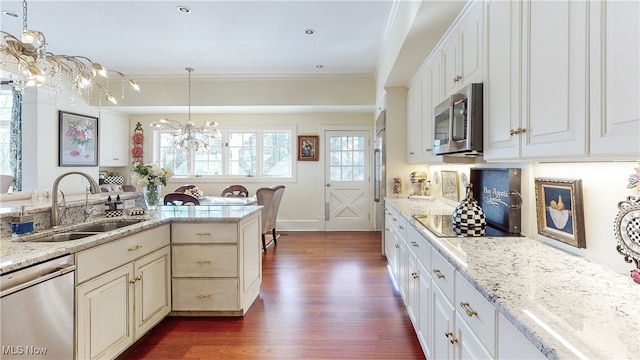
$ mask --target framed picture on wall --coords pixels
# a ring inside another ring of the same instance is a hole
[[[319,136],[303,135],[298,135],[298,161],[318,161],[318,155],[319,145],[318,147]]]
[[[584,229],[584,207],[582,197],[582,188],[580,179],[567,179],[535,178],[535,186],[537,221],[538,233],[551,238],[579,248],[586,248],[585,234]]]
[[[441,173],[441,182],[442,194],[443,198],[455,201],[459,201],[459,195],[458,176],[457,171],[447,171],[443,170]]]
[[[98,118],[64,111],[59,111],[59,166],[81,166],[85,167],[92,166],[98,166]]]

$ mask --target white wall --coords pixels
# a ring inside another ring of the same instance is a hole
[[[228,126],[259,126],[265,124],[295,126],[297,130],[296,135],[319,135],[320,153],[319,161],[297,161],[294,156],[294,165],[297,179],[290,181],[286,180],[266,183],[262,182],[256,182],[256,178],[248,178],[242,182],[248,189],[252,196],[259,187],[269,186],[279,183],[285,184],[286,188],[278,215],[278,227],[287,230],[324,230],[324,185],[323,162],[326,161],[323,129],[327,128],[336,129],[351,129],[355,127],[364,127],[373,131],[372,113],[342,113],[338,112],[310,113],[259,113],[195,114],[191,116],[197,121],[216,120],[221,127]],[[144,157],[144,162],[152,162],[152,131],[148,124],[163,117],[167,117],[181,121],[186,120],[186,114],[158,114],[156,115],[133,115],[130,119],[130,124],[141,123],[145,132]],[[217,181],[205,178],[182,179],[177,177],[171,179],[162,193],[170,191],[186,183],[193,183],[202,189],[204,193],[218,195],[227,186],[232,184],[228,181]],[[297,143],[297,136],[293,140]]]

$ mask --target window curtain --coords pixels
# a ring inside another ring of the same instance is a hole
[[[12,88],[13,96],[13,101],[10,128],[10,165],[14,178],[14,191],[22,191],[22,120],[21,116],[22,110],[22,93]]]

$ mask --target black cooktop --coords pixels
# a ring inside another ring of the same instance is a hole
[[[452,222],[451,215],[441,214],[443,215],[435,214],[430,215],[413,215],[412,217],[417,221],[424,226],[438,237],[462,237],[455,232],[452,226]],[[485,231],[485,237],[521,237],[522,235],[518,233],[511,233],[487,224]]]

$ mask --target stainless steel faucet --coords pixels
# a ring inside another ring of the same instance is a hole
[[[85,173],[73,171],[61,175],[56,178],[53,184],[52,193],[51,221],[51,226],[57,226],[60,224],[61,214],[60,208],[58,202],[58,189],[60,181],[65,177],[73,174],[80,175],[87,179],[90,185],[90,190],[92,194],[96,194],[100,193],[100,188],[98,184],[92,177]],[[66,203],[62,206],[63,210],[66,209]],[[85,204],[86,209],[87,204]]]

